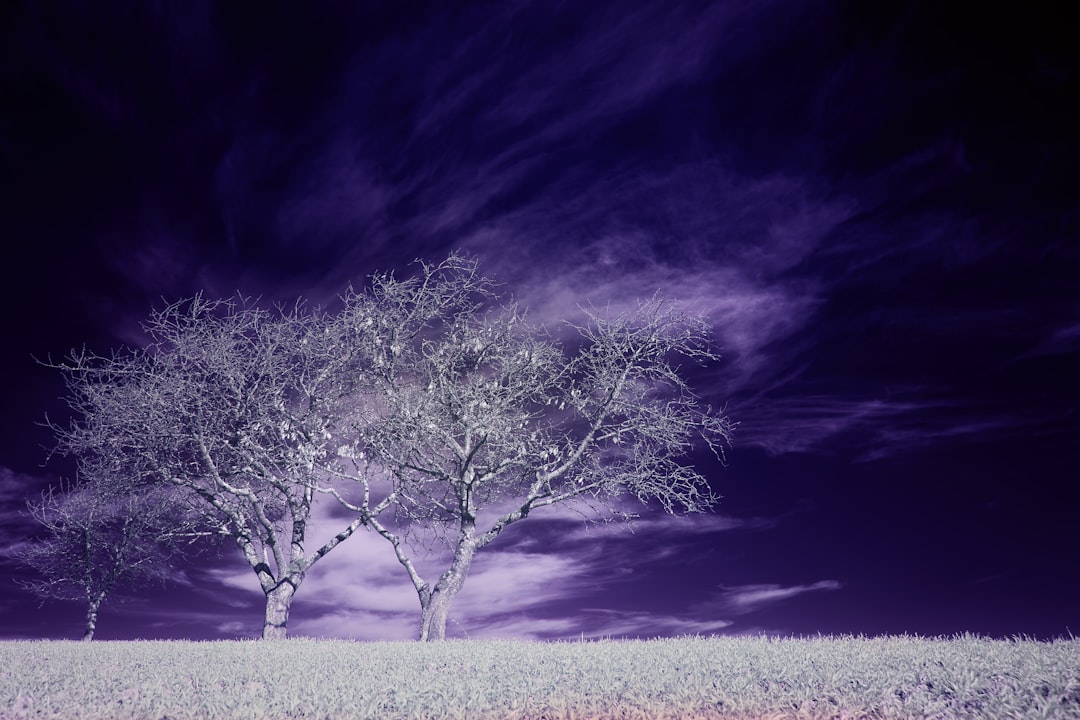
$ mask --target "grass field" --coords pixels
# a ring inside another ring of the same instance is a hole
[[[301,639],[274,642],[242,641],[200,642],[166,641],[104,642],[0,641],[0,718],[124,719],[249,718],[525,718],[536,720],[596,718],[869,719],[931,718],[949,720],[961,718],[1070,720],[1080,718],[1080,639],[1039,642],[1028,640],[995,641],[969,635],[949,639],[904,637],[783,639],[728,637],[596,642],[450,641],[429,644]]]

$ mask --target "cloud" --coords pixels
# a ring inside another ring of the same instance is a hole
[[[678,542],[692,539],[703,535],[741,530],[762,530],[774,528],[777,520],[763,517],[741,518],[712,512],[678,515],[669,515],[663,512],[649,512],[638,506],[641,516],[628,523],[614,522],[595,524],[579,523],[560,532],[558,543],[568,545],[591,543],[609,543],[616,545],[638,538],[649,538],[650,547],[634,551],[634,555],[644,560],[674,551]],[[627,511],[635,509],[633,504],[627,503]]]
[[[374,533],[361,530],[311,568],[295,597],[290,624],[293,634],[374,639],[402,639],[415,637],[420,620],[420,606],[416,591],[388,542]],[[584,579],[590,568],[579,553],[546,554],[490,546],[477,555],[465,585],[451,609],[450,618],[465,629],[482,628],[494,623],[508,624],[514,616],[572,596],[587,584]],[[219,596],[215,587],[227,588],[240,604],[244,595],[261,600],[262,594],[249,568],[237,562],[229,566],[205,571],[210,581],[202,591]],[[342,526],[342,519],[330,517],[332,505],[322,503],[309,524],[309,548],[314,548]],[[448,561],[445,552],[424,552],[422,544],[410,548],[416,568],[428,582],[435,582]]]
[[[293,611],[299,619],[292,624],[294,632],[371,639],[415,638],[420,618],[420,605],[416,592],[388,543],[380,537],[364,534],[350,539],[312,569],[297,595]],[[551,602],[571,597],[586,584],[584,577],[591,569],[572,554],[545,554],[503,550],[490,547],[478,553],[464,587],[455,600],[450,613],[450,619],[471,634],[474,628],[507,627],[514,617],[542,608]],[[446,558],[419,552],[414,559],[419,572],[428,582],[435,582],[445,567]]]
[[[782,586],[775,584],[758,584],[724,587],[715,601],[709,603],[709,607],[718,607],[722,612],[734,615],[741,615],[755,612],[763,607],[794,598],[805,593],[823,590],[839,590],[843,585],[837,581],[828,580],[806,585]]]
[[[256,638],[261,636],[263,621],[262,607],[210,607],[200,610],[189,607],[171,607],[163,600],[150,606],[132,607],[126,604],[116,606],[115,611],[123,614],[125,620],[136,627],[145,628],[139,637],[154,638],[230,637],[237,638]]]
[[[564,177],[549,184],[539,198],[479,225],[459,243],[480,258],[483,269],[505,283],[517,301],[528,308],[530,319],[560,333],[562,321],[585,322],[581,308],[591,305],[614,313],[627,312],[658,291],[688,312],[705,315],[714,329],[714,341],[723,357],[702,389],[709,397],[726,397],[780,375],[796,366],[805,347],[789,340],[809,326],[824,301],[825,286],[819,277],[789,271],[814,253],[826,236],[854,212],[850,204],[816,198],[806,179],[781,176],[759,179],[736,176],[716,164],[695,162],[659,174],[646,168],[606,179],[602,193],[589,187],[590,175]]]
[[[701,619],[636,611],[618,611],[598,609],[585,609],[581,614],[581,626],[589,629],[581,631],[581,636],[587,638],[651,637],[708,634],[716,633],[732,625],[730,620],[713,618]]]
[[[8,467],[0,466],[0,557],[8,556],[38,525],[26,508],[26,500],[38,497],[42,490],[55,480],[47,477],[35,476],[17,472]]]
[[[712,5],[690,17],[687,10],[657,3],[629,9],[594,6],[562,17],[556,42],[543,43],[522,38],[522,53],[530,62],[514,69],[514,74],[504,77],[498,101],[488,105],[479,120],[491,127],[536,128],[537,140],[548,143],[579,134],[582,128],[595,128],[623,115],[667,89],[695,77],[715,54],[732,46],[720,39],[736,35],[735,19],[746,19],[745,6]],[[532,13],[540,27],[549,26],[537,34],[553,31],[551,15]],[[529,20],[521,13],[506,19],[518,25]]]
[[[874,428],[873,437],[854,459],[858,462],[870,462],[921,450],[927,447],[968,442],[991,443],[997,440],[1015,441],[1020,436],[1028,439],[1053,436],[1067,439],[1075,434],[1077,422],[1074,409],[1069,408],[1032,412],[1027,410],[985,409],[981,414],[978,406],[956,404],[949,409],[954,411],[944,418],[905,417],[892,424]]]
[[[37,491],[47,486],[53,480],[18,472],[6,466],[0,466],[0,505],[6,505],[19,500],[28,498]]]
[[[27,484],[23,478],[7,467],[0,467],[0,503],[3,507],[5,525],[18,513],[12,510],[8,506],[14,505],[19,498],[25,498],[27,494]]]
[[[491,551],[486,548],[474,561],[472,570],[449,612],[448,634],[480,638],[512,637],[517,638],[536,638],[576,631],[576,621],[568,617],[530,617],[529,612],[541,612],[551,602],[572,597],[586,582],[584,575],[590,571],[568,556]],[[420,603],[401,566],[393,573],[381,574],[369,567],[341,566],[346,559],[339,557],[335,570],[321,573],[313,572],[301,587],[301,595],[308,601],[295,607],[300,620],[290,623],[294,634],[374,640],[415,639],[419,629]],[[383,553],[389,552],[389,544],[380,541]],[[434,582],[436,571],[427,576]]]
[[[1067,319],[1054,322],[1047,323],[1042,337],[1036,340],[1033,346],[1028,350],[1002,364],[998,369],[1003,369],[1033,359],[1080,353],[1080,307],[1074,307]],[[1024,318],[1030,323],[1036,323],[1039,318]]]
[[[476,627],[461,626],[460,630],[465,637],[472,639],[550,640],[577,636],[581,627],[579,619],[571,617],[545,618],[538,618],[525,615],[516,615],[488,622],[481,621]]]
[[[1058,352],[1074,352],[1080,342],[1080,321],[1073,321],[1053,333],[1049,339],[1052,345],[1058,348]]]
[[[476,556],[464,587],[451,607],[448,633],[472,637],[567,638],[585,635],[648,634],[711,632],[724,626],[723,621],[670,618],[659,614],[650,624],[648,613],[611,620],[601,609],[580,610],[585,597],[594,597],[606,583],[618,583],[637,564],[656,563],[694,537],[709,533],[769,527],[770,522],[760,519],[743,520],[715,515],[675,517],[649,513],[633,524],[635,536],[621,523],[586,525],[570,507],[545,508],[512,527]],[[413,639],[416,635],[421,612],[417,594],[388,542],[373,533],[362,530],[334,550],[310,570],[294,601],[290,623],[291,634],[373,640]],[[239,610],[251,598],[253,613],[262,595],[248,567],[239,563],[205,572],[209,581],[201,591]],[[309,549],[338,531],[343,522],[329,503],[320,503],[309,526]],[[433,583],[445,568],[448,558],[442,550],[424,551],[422,538],[418,536],[413,559],[419,573]]]
[[[740,445],[760,447],[772,455],[820,450],[824,443],[840,434],[858,429],[880,428],[896,422],[899,417],[921,413],[933,407],[930,403],[876,398],[852,398],[839,395],[795,395],[776,399],[749,398],[731,411],[739,418],[738,439]]]
[[[712,5],[698,12],[653,2],[630,10],[564,9],[550,41],[532,46],[532,34],[507,45],[501,39],[519,33],[523,22],[540,35],[554,30],[555,15],[526,4],[509,4],[481,15],[440,14],[351,57],[336,95],[312,109],[303,125],[287,142],[252,116],[253,129],[239,136],[218,170],[225,205],[241,205],[259,177],[284,175],[287,188],[274,203],[274,234],[284,246],[337,247],[340,258],[320,279],[292,265],[288,283],[325,298],[339,291],[356,267],[370,268],[372,260],[429,255],[452,244],[479,252],[486,271],[494,272],[546,322],[574,318],[579,303],[595,301],[598,305],[651,295],[657,287],[715,317],[731,349],[751,362],[753,351],[800,326],[814,303],[814,288],[768,282],[767,278],[799,263],[830,229],[851,214],[847,205],[814,197],[811,179],[780,174],[747,178],[711,162],[677,156],[660,165],[577,152],[573,148],[609,131],[638,108],[653,105],[662,94],[694,82],[720,55],[732,62],[752,45],[743,40],[765,16],[761,6],[747,3]],[[410,100],[391,131],[401,152],[386,156],[387,142],[365,117],[372,102],[383,103],[371,66],[410,68],[410,84],[393,89]],[[441,48],[453,62],[430,63],[432,48]],[[659,258],[677,247],[676,258]]]
[[[833,230],[857,210],[852,201],[823,194],[814,177],[777,170],[757,175],[733,170],[706,145],[702,153],[662,152],[668,130],[658,129],[651,152],[610,152],[597,145],[629,118],[660,105],[669,94],[697,92],[720,68],[739,64],[776,8],[758,3],[714,4],[695,10],[657,2],[619,10],[583,6],[552,13],[530,3],[509,3],[483,13],[439,12],[383,36],[378,42],[336,54],[342,64],[331,74],[340,83],[312,104],[288,133],[258,112],[273,82],[255,83],[228,106],[237,130],[216,162],[216,193],[233,260],[216,251],[212,260],[150,203],[144,210],[144,246],[116,256],[119,270],[135,282],[182,288],[177,266],[213,293],[264,287],[269,301],[303,293],[316,302],[328,302],[361,272],[391,269],[416,256],[434,258],[453,246],[473,251],[539,321],[554,327],[564,320],[580,320],[582,303],[624,309],[659,289],[688,309],[711,318],[724,359],[706,393],[724,398],[791,363],[782,341],[806,326],[821,303],[822,287],[815,277],[790,273],[814,253]],[[389,88],[372,67],[400,67],[409,80]],[[121,338],[139,343],[133,317],[109,305],[108,316],[128,319]],[[381,122],[389,104],[394,106],[393,123]]]
[[[1052,410],[1034,410],[952,397],[944,390],[934,392],[927,388],[913,386],[906,388],[890,388],[879,397],[854,397],[843,394],[794,394],[770,398],[766,392],[757,397],[742,398],[728,410],[740,421],[737,438],[740,447],[757,447],[774,456],[790,453],[844,454],[854,462],[872,462],[923,450],[928,447],[972,441],[987,442],[996,437],[1059,435],[1068,431],[1073,413],[1067,408]]]

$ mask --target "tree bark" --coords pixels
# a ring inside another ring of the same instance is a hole
[[[289,579],[282,581],[272,588],[266,591],[266,602],[265,615],[262,639],[267,640],[285,639],[287,635],[287,623],[292,600],[296,591],[296,587]]]
[[[98,613],[103,597],[99,597],[90,599],[86,619],[86,624],[84,634],[81,640],[87,642],[92,640],[95,633]]]
[[[471,538],[460,543],[455,551],[454,559],[450,567],[441,577],[430,593],[420,593],[422,609],[419,641],[444,640],[449,609],[454,599],[463,586],[476,550],[474,543]]]
[[[456,593],[437,587],[428,598],[427,603],[423,605],[421,617],[420,642],[445,639],[445,632],[449,608]]]

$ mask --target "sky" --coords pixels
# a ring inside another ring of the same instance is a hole
[[[722,360],[692,377],[697,393],[739,422],[726,468],[702,452],[689,458],[723,498],[711,513],[677,518],[645,510],[635,525],[587,525],[569,511],[536,512],[481,552],[450,614],[449,637],[551,639],[701,635],[979,635],[1048,639],[1080,633],[1077,509],[1080,496],[1080,210],[1074,178],[1080,163],[1078,53],[1069,25],[1047,4],[779,1],[451,2],[259,4],[258,13],[231,3],[34,3],[27,0],[0,9],[0,216],[4,394],[0,420],[0,638],[78,638],[85,610],[78,603],[40,602],[13,581],[26,576],[10,552],[36,533],[24,503],[74,473],[68,460],[46,457],[52,437],[41,421],[66,418],[61,377],[35,362],[85,345],[100,354],[146,342],[139,327],[152,308],[198,292],[326,303],[378,270],[408,274],[410,261],[467,252],[540,322],[581,321],[580,305],[628,307],[658,291],[709,319]],[[98,639],[255,637],[262,627],[262,594],[238,551],[228,548],[176,567],[172,584],[132,590],[107,602],[98,624]],[[401,640],[416,637],[420,602],[386,542],[361,532],[313,567],[292,605],[290,635]],[[322,509],[312,535],[328,537],[335,527]]]

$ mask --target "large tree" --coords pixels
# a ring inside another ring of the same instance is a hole
[[[172,487],[209,528],[233,540],[256,577],[266,600],[262,637],[268,639],[285,637],[291,601],[310,568],[363,524],[361,515],[346,523],[331,539],[313,550],[305,547],[308,525],[326,465],[336,463],[335,436],[349,411],[355,374],[348,348],[331,335],[323,313],[296,307],[269,312],[242,298],[224,301],[195,297],[154,312],[146,324],[147,346],[103,357],[82,350],[58,365],[65,375],[74,416],[69,427],[55,426],[61,451],[76,454],[84,475],[120,478],[126,488]]]
[[[34,576],[21,584],[42,598],[86,601],[84,641],[93,640],[101,606],[115,591],[169,578],[171,574],[169,561],[182,541],[188,545],[202,534],[193,519],[167,488],[155,488],[138,492],[124,492],[113,483],[84,482],[64,489],[50,488],[37,500],[28,502],[30,513],[45,531],[44,535],[29,540],[16,550],[15,557],[36,571]]]
[[[83,474],[121,479],[127,488],[172,487],[205,525],[234,542],[253,571],[266,598],[263,638],[284,638],[292,599],[312,566],[393,502],[387,494],[376,502],[369,492],[346,494],[356,515],[325,543],[312,551],[304,548],[312,509],[321,492],[341,496],[335,483],[366,478],[358,475],[356,426],[365,424],[375,379],[393,366],[400,348],[414,342],[486,292],[474,262],[452,254],[437,265],[420,263],[420,273],[401,281],[388,274],[374,275],[370,287],[346,291],[340,313],[306,309],[302,303],[270,312],[244,299],[210,300],[197,296],[154,311],[145,326],[147,346],[104,357],[80,350],[56,366],[65,374],[74,418],[67,427],[55,426],[61,452],[76,454]]]
[[[390,350],[379,357],[367,396],[367,421],[358,426],[358,442],[353,456],[367,484],[387,483],[397,522],[368,517],[368,524],[392,545],[416,590],[421,604],[420,640],[443,639],[450,604],[464,585],[473,557],[506,529],[540,508],[583,498],[597,511],[616,510],[617,497],[628,495],[670,511],[702,511],[716,499],[704,477],[681,461],[700,440],[722,459],[735,423],[699,403],[674,363],[678,357],[702,362],[716,359],[707,341],[707,326],[702,318],[680,313],[658,298],[644,303],[633,313],[612,317],[593,313],[572,339],[569,352],[527,321],[516,307],[482,311],[482,296],[476,293],[444,314],[444,323],[408,340],[391,334],[379,343]],[[423,578],[415,565],[409,532],[435,532],[449,547],[450,563],[433,583]],[[388,277],[381,287],[382,296],[405,297]],[[473,290],[490,296],[492,284],[481,278]]]

